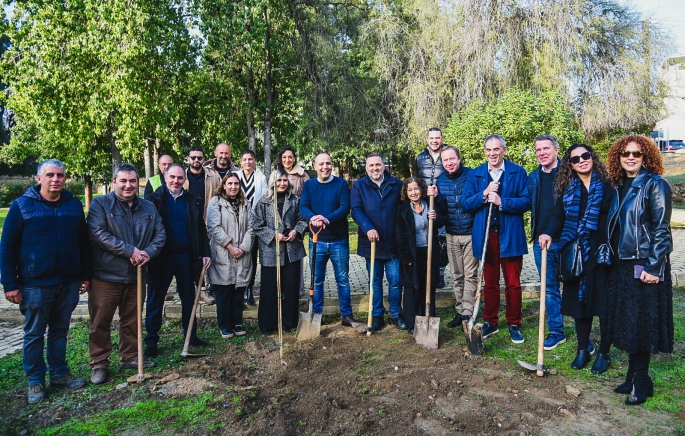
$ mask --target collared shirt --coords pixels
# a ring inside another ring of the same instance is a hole
[[[329,183],[333,180],[335,176],[332,173],[329,178],[325,181],[323,181],[317,174],[317,181],[320,183],[325,183],[323,184]]]
[[[505,163],[503,160],[502,165],[499,169],[496,170],[491,167],[489,163],[488,166],[488,174],[489,172],[491,178],[495,181],[499,181],[499,180],[501,176],[505,171]]]
[[[558,159],[555,159],[555,163],[553,167],[548,171],[545,170],[544,166],[542,166],[540,167],[542,172],[546,173],[550,173],[556,168],[557,168],[559,161]]]
[[[167,187],[167,190],[172,197],[176,200],[182,196],[184,193],[185,191],[186,190],[182,188],[179,193],[180,194],[176,195]]]

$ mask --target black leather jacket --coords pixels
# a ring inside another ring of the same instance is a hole
[[[672,193],[670,185],[664,178],[643,169],[637,175],[631,185],[631,188],[619,205],[619,195],[622,185],[615,188],[616,192],[609,211],[608,232],[610,242],[615,231],[620,231],[616,255],[621,259],[646,259],[645,271],[653,275],[659,276],[663,275],[668,254],[672,251],[673,246],[670,225],[672,206]]]

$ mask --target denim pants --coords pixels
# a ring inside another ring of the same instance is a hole
[[[67,334],[72,313],[79,301],[79,288],[80,282],[76,281],[68,284],[39,287],[26,287],[21,290],[21,298],[20,311],[24,316],[23,367],[28,379],[29,385],[40,384],[45,385],[46,364],[43,357],[45,332],[47,328],[47,360],[51,379],[63,376],[69,373],[66,360]]]
[[[164,300],[172,280],[176,277],[177,292],[181,301],[182,311],[182,322],[183,332],[185,336],[194,304],[195,288],[191,258],[189,253],[162,255],[158,261],[161,265],[160,270],[150,275],[146,308],[145,326],[147,333],[145,340],[146,345],[157,345],[159,340],[159,333],[162,323]],[[192,327],[194,337],[197,327],[197,321]]]
[[[547,252],[546,298],[545,303],[547,315],[548,328],[550,334],[564,335],[563,320],[563,316],[561,313],[561,301],[560,284],[557,272],[557,268],[560,248],[558,243],[552,243]],[[539,275],[541,270],[541,248],[537,239],[533,243],[533,249],[535,261]]]
[[[309,243],[310,263],[310,268],[314,267],[311,262],[315,262],[315,270],[313,308],[313,313],[322,313],[324,301],[324,283],[326,272],[326,266],[329,259],[332,263],[337,286],[340,312],[342,317],[348,316],[352,314],[352,310],[349,277],[349,240],[345,239],[337,241],[327,242],[317,241],[317,248],[316,259],[311,260],[313,249],[313,243],[311,238]]]
[[[399,258],[395,257],[390,259],[375,259],[374,268],[373,286],[374,292],[372,317],[383,317],[385,309],[383,302],[383,279],[384,271],[388,282],[388,299],[390,318],[398,318],[402,311],[401,303],[402,297],[402,289],[400,285]],[[371,261],[367,257],[366,262],[367,273],[370,273],[370,267]]]

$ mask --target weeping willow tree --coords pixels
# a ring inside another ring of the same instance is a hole
[[[667,36],[655,25],[650,26],[637,12],[615,0],[553,0],[549,1],[517,0],[408,0],[402,3],[378,0],[375,4],[373,17],[365,28],[365,41],[376,46],[374,57],[374,70],[386,84],[388,103],[393,110],[398,136],[411,148],[418,149],[425,138],[427,127],[443,124],[450,115],[476,101],[493,101],[502,96],[508,88],[517,87],[537,94],[554,89],[562,94],[577,123],[587,135],[618,128],[628,129],[658,120],[665,89],[657,75],[657,67],[666,57],[672,47]]]

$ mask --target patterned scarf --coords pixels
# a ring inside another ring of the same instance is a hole
[[[597,231],[600,209],[604,192],[604,186],[599,176],[593,171],[588,192],[587,203],[583,217],[579,217],[581,198],[581,181],[578,177],[574,177],[564,191],[563,201],[566,217],[560,241],[560,246],[564,247],[578,238],[581,247],[583,262],[587,264],[590,254],[590,231]],[[587,280],[588,268],[585,268],[580,280],[579,289],[579,301],[585,302],[587,294]]]

